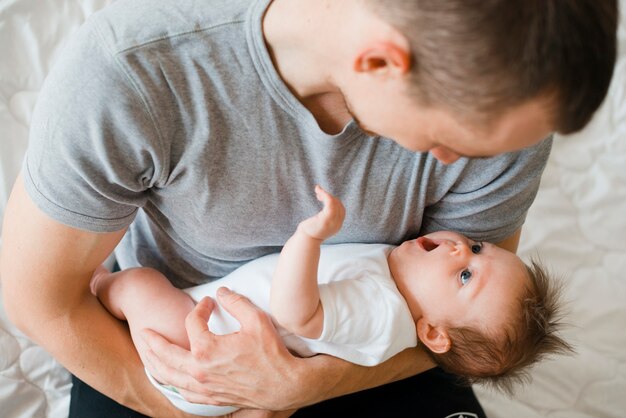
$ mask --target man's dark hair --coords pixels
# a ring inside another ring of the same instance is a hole
[[[369,8],[405,35],[410,43],[412,56],[411,79],[411,93],[423,104],[448,108],[462,118],[487,120],[530,99],[544,96],[553,101],[549,110],[556,130],[564,134],[580,130],[587,124],[606,96],[615,64],[617,44],[618,0],[365,0]]]

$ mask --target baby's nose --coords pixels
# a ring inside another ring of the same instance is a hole
[[[464,242],[458,241],[459,242],[452,243],[452,252],[458,255],[463,255],[463,256],[467,255],[471,253],[471,250],[470,245]]]

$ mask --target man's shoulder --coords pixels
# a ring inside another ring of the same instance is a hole
[[[142,47],[156,42],[201,34],[220,28],[226,28],[244,21],[248,10],[251,4],[251,0],[117,0],[109,6],[96,13],[89,19],[88,23],[95,27],[110,49],[113,54]]]

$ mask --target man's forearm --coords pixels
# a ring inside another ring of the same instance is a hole
[[[157,391],[148,382],[143,368],[125,325],[112,317],[103,309],[95,298],[86,295],[85,302],[66,314],[45,322],[45,326],[28,332],[35,341],[47,350],[72,373],[94,388],[120,403],[130,408],[152,417],[172,417],[182,415]]]
[[[299,407],[316,403],[336,397],[382,385],[412,376],[433,368],[434,364],[423,350],[416,348],[409,348],[400,353],[381,364],[373,367],[360,366],[331,356],[321,355],[303,360],[304,364],[300,372],[302,377],[302,385],[307,388],[306,399],[302,399],[303,404],[292,406]]]
[[[92,386],[121,403],[150,415],[173,408],[147,381],[127,330],[123,324],[112,317],[89,291],[89,282],[93,272],[111,252],[124,234],[124,230],[107,233],[95,233],[72,228],[51,219],[36,206],[27,193],[19,176],[7,204],[3,226],[3,245],[0,252],[0,276],[5,309],[9,317],[20,329],[48,351],[73,373]],[[170,416],[177,416],[173,410]]]

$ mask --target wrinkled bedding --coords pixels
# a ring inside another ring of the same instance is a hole
[[[626,415],[626,90],[626,28],[620,28],[620,57],[609,96],[591,124],[582,133],[557,139],[535,203],[529,213],[522,237],[520,252],[523,257],[539,256],[565,280],[570,324],[565,336],[576,346],[577,355],[546,361],[532,371],[532,382],[518,389],[512,398],[477,386],[477,393],[490,417],[548,417],[552,418],[621,417]],[[10,188],[18,172],[27,143],[31,113],[43,80],[68,36],[92,13],[113,0],[0,0],[0,219],[3,215]],[[43,350],[32,343],[9,323],[0,304],[0,415],[5,418],[58,418],[67,416],[71,383],[67,372]],[[621,0],[623,23],[626,12],[626,0]]]

